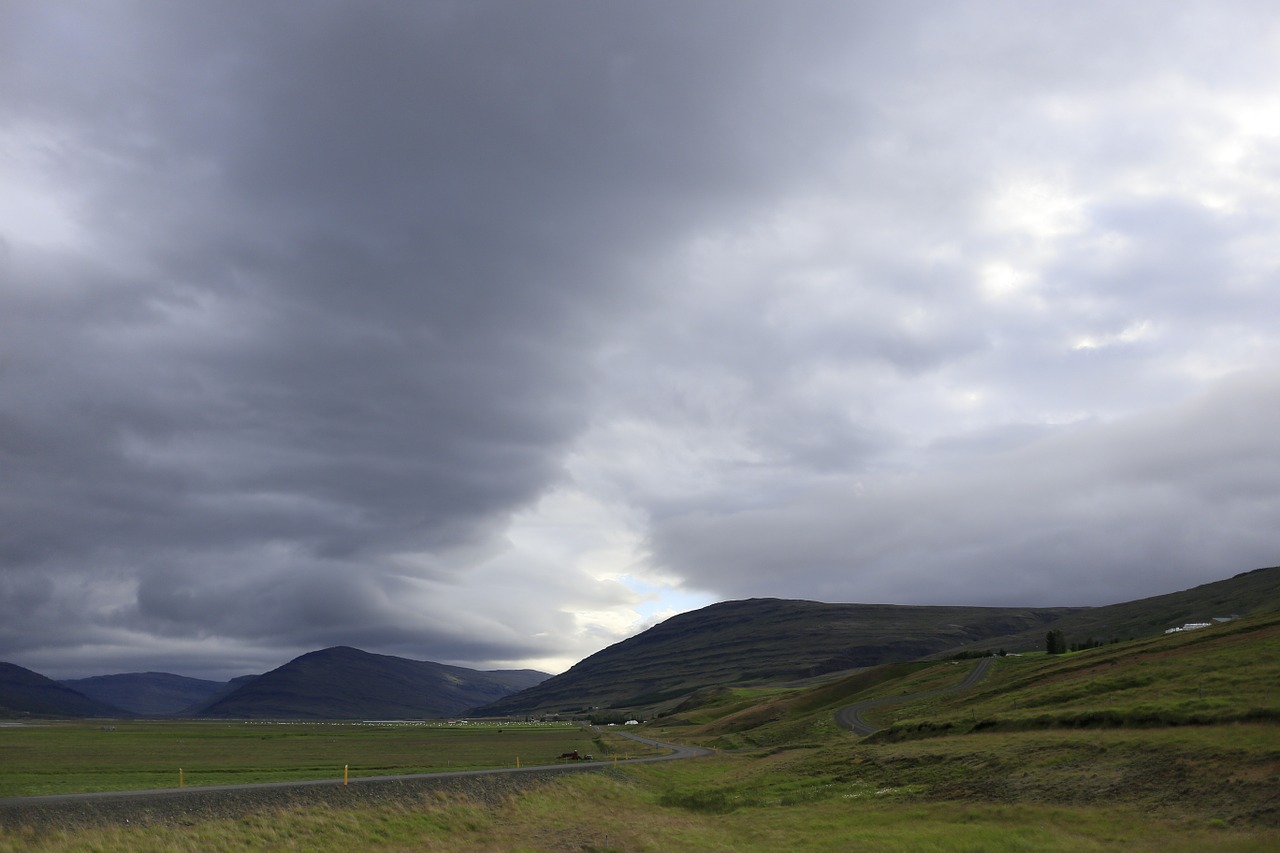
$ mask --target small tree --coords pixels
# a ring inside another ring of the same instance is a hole
[[[1065,636],[1061,630],[1050,630],[1046,635],[1046,652],[1051,655],[1066,653],[1067,647]]]

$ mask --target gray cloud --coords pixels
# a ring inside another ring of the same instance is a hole
[[[732,512],[688,512],[657,526],[654,540],[657,557],[691,569],[692,582],[762,595],[783,595],[799,574],[823,597],[966,604],[1101,604],[1149,595],[1155,583],[1175,589],[1273,559],[1275,542],[1264,521],[1280,509],[1275,460],[1280,444],[1268,422],[1280,406],[1280,383],[1274,375],[1254,374],[1235,379],[1202,398],[1111,424],[1086,423],[1065,427],[1012,448],[968,446],[963,455],[944,454],[918,472],[877,475],[816,489],[783,505]]]
[[[143,667],[233,676],[330,643],[473,665],[564,665],[677,608],[754,593],[848,600],[1050,604],[1155,593],[1273,561],[1274,449],[1261,426],[1274,401],[1277,188],[1272,10],[1260,3],[1032,9],[1021,4],[544,4],[436,3],[14,4],[0,8],[0,411],[0,657],[61,676]]]

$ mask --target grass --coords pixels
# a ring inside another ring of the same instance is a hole
[[[0,831],[0,852],[90,850],[106,853],[231,850],[324,851],[375,849],[386,851],[736,851],[744,853],[784,850],[827,851],[1105,851],[1249,851],[1275,849],[1280,833],[1269,828],[1240,828],[1197,817],[1156,814],[1125,806],[927,802],[896,791],[851,786],[834,795],[808,801],[744,803],[729,811],[688,802],[663,802],[673,791],[736,788],[747,778],[761,778],[742,761],[726,758],[684,762],[678,775],[667,774],[674,765],[567,778],[492,807],[445,796],[365,809],[319,809],[259,813],[236,820],[205,821],[188,826],[112,827],[64,832]]]
[[[511,766],[555,763],[560,753],[575,750],[602,758],[615,753],[636,756],[657,751],[605,731],[600,735],[575,724],[432,725],[428,724],[296,724],[200,722],[119,722],[105,731],[101,725],[79,722],[0,728],[0,797],[178,787],[180,767],[185,786],[340,778],[347,764],[351,778]]]
[[[893,724],[884,737],[904,736],[916,732],[998,728],[1009,730],[1052,727],[1202,725],[1249,721],[1280,721],[1280,618],[1274,614],[1198,631],[1110,645],[1066,655],[1029,655],[1001,659],[991,674],[960,703],[946,695],[878,709],[880,722]]]

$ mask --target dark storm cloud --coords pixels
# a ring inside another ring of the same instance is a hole
[[[999,594],[1051,604],[1075,552],[1090,566],[1167,567],[1140,592],[1249,567],[1271,546],[1259,522],[1276,479],[1244,461],[1271,448],[1261,433],[1229,430],[1206,413],[1270,395],[1275,308],[1276,155],[1265,100],[1274,17],[1262,3],[1031,9],[1021,4],[675,3],[389,3],[10,4],[0,8],[0,401],[0,657],[72,676],[148,660],[232,676],[329,643],[456,662],[571,661],[639,625],[645,595],[781,596],[993,603],[989,567],[1029,567]],[[1186,456],[1155,440],[1157,411],[1166,411],[1176,446],[1206,448],[1224,434],[1223,456]],[[1157,535],[1199,513],[1209,535],[1174,549]],[[1158,489],[1124,458],[1167,473]],[[768,579],[787,566],[787,589]]]
[[[754,16],[690,9],[668,17],[619,8],[288,3],[241,6],[17,7],[9,12],[19,49],[10,54],[3,97],[13,133],[28,144],[38,190],[67,193],[59,236],[32,235],[6,259],[5,459],[6,649],[31,652],[49,642],[40,626],[81,621],[67,645],[105,643],[110,630],[294,645],[363,637],[384,647],[414,635],[431,655],[456,658],[529,656],[527,636],[478,641],[456,627],[434,628],[439,602],[415,617],[389,593],[402,571],[424,582],[456,583],[455,553],[498,549],[504,518],[561,478],[560,453],[586,422],[591,346],[635,299],[636,271],[650,242],[767,184],[785,181],[778,158],[808,156],[758,132],[757,118],[721,101],[734,90],[788,114],[788,92],[754,92],[766,72],[753,62],[764,31]],[[710,26],[725,40],[716,55],[701,40]],[[562,584],[545,582],[549,608]],[[796,130],[816,121],[802,110]]]

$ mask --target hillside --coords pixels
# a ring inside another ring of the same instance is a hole
[[[1003,608],[840,604],[774,599],[752,599],[720,603],[676,616],[644,632],[590,656],[567,671],[521,693],[477,709],[474,713],[498,715],[647,705],[680,696],[709,685],[754,682],[776,682],[890,662],[912,660],[973,643],[1027,631],[1038,631],[1079,608]]]
[[[112,717],[129,716],[124,710],[89,697],[35,672],[13,664],[0,662],[0,717],[38,716],[43,717]]]
[[[1116,639],[1138,638],[1163,634],[1165,630],[1192,622],[1209,622],[1216,618],[1280,611],[1280,566],[1243,572],[1227,579],[1180,591],[1142,599],[1086,609],[1067,615],[1052,625],[1054,630],[1062,630],[1069,643],[1093,639],[1104,642]],[[1003,643],[1008,650],[1043,650],[1044,631],[1026,631],[1004,639]]]
[[[1280,722],[1280,695],[1274,688],[1280,676],[1280,613],[1271,612],[1204,629],[1122,642],[1055,656],[1039,652],[988,658],[985,674],[971,686],[952,692],[976,664],[970,660],[920,661],[876,667],[814,687],[765,691],[742,688],[706,689],[658,718],[657,725],[681,727],[681,737],[719,748],[774,746],[795,739],[806,740],[833,729],[833,716],[839,708],[868,700],[877,703],[866,712],[877,730],[865,743],[881,743],[982,732],[1147,727]]]
[[[1041,650],[1048,629],[1061,629],[1071,642],[1161,635],[1168,628],[1195,621],[1280,609],[1280,567],[1255,570],[1187,590],[1103,607],[1087,608],[990,608],[839,604],[769,599],[724,602],[674,617],[646,631],[605,649],[534,688],[474,710],[476,716],[578,711],[587,709],[652,707],[711,686],[750,683],[772,683],[895,662],[904,662],[976,649]]]
[[[1265,609],[1256,615],[1194,631],[1149,637],[1061,655],[1036,653],[987,659],[985,674],[973,685],[955,690],[977,664],[973,661],[923,661],[878,667],[816,687],[799,689],[724,688],[705,691],[647,726],[650,736],[713,747],[736,758],[684,800],[736,810],[763,804],[896,796],[951,804],[994,803],[1004,809],[1051,803],[1056,808],[1132,809],[1186,820],[1191,814],[1217,827],[1280,826],[1280,779],[1276,737],[1280,714],[1280,612]],[[864,713],[882,730],[863,738],[837,727],[836,711],[851,704],[878,702]],[[1275,849],[1273,844],[1239,849]]]
[[[58,682],[91,698],[131,712],[143,715],[177,715],[192,707],[206,704],[230,689],[228,683],[198,679],[167,673],[148,672],[117,674],[70,680]]]
[[[348,647],[336,647],[305,654],[192,712],[194,716],[269,719],[371,719],[444,717],[458,714],[468,708],[497,699],[538,683],[547,674],[529,670],[483,672],[460,667],[374,654]]]

